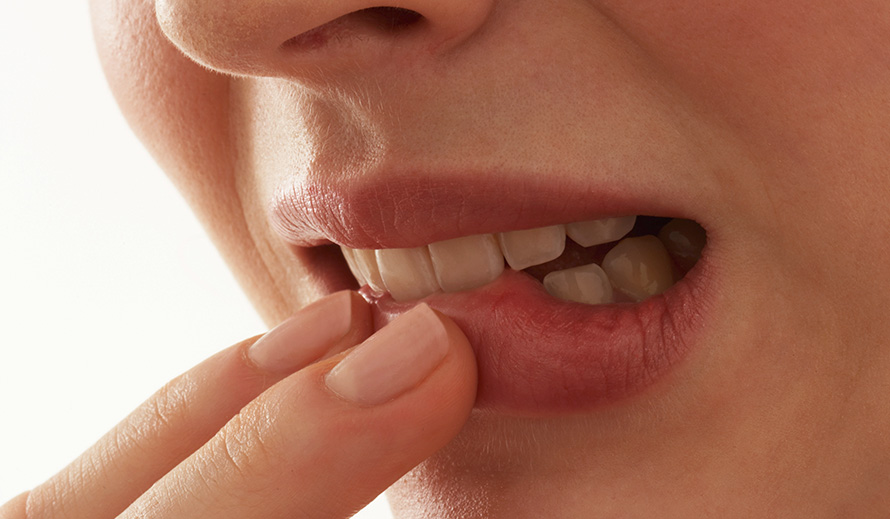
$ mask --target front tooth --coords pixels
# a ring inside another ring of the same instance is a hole
[[[604,304],[613,302],[613,291],[609,278],[603,269],[594,263],[583,266],[551,272],[544,277],[543,284],[547,292],[557,298],[580,303],[591,304]]]
[[[565,246],[565,227],[560,225],[532,229],[500,233],[498,237],[503,254],[511,268],[518,271],[533,265],[542,264],[557,258],[563,253]]]
[[[691,220],[683,219],[673,219],[660,230],[658,236],[678,265],[685,271],[690,270],[701,257],[701,253],[706,243],[706,232],[699,224]]]
[[[436,278],[440,287],[447,292],[454,292],[468,290],[485,285],[500,276],[504,269],[504,258],[493,235],[487,234],[463,237],[434,243],[429,245],[429,250]]]
[[[353,260],[360,275],[356,275],[360,283],[366,283],[374,290],[380,292],[385,291],[385,286],[379,270],[375,252],[373,249],[356,249],[352,251],[354,256]]]
[[[636,216],[625,216],[588,221],[571,223],[566,225],[566,234],[575,242],[584,247],[590,247],[596,245],[617,241],[627,235],[633,228],[636,220]]]
[[[352,273],[361,287],[367,284],[367,280],[358,265],[355,258],[355,250],[341,246],[341,251]]]
[[[381,249],[376,251],[376,257],[382,279],[387,289],[396,301],[419,299],[440,290],[435,275],[427,247],[405,249]]]
[[[621,292],[637,301],[641,301],[651,296],[662,293],[673,285],[672,265],[669,254],[659,239],[651,235],[632,238],[625,238],[607,253],[603,261],[603,267],[615,288]]]

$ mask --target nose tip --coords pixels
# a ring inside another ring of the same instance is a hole
[[[225,73],[243,76],[291,77],[322,68],[370,63],[395,51],[434,53],[458,44],[484,24],[495,0],[399,0],[391,5],[382,5],[371,0],[156,0],[156,12],[159,24],[168,38],[193,60],[209,68]]]

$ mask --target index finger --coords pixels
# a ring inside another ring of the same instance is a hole
[[[370,311],[366,302],[354,292],[339,292],[308,306],[265,335],[245,340],[213,356],[169,383],[151,397],[71,464],[45,483],[32,491],[27,499],[27,511],[35,517],[73,518],[78,517],[113,517],[124,510],[159,479],[211,438],[248,403],[285,376],[314,362],[345,350],[364,340],[372,331]],[[263,366],[277,366],[274,371],[261,368],[248,357],[247,350],[260,340],[273,347],[257,348],[266,358],[260,359]]]

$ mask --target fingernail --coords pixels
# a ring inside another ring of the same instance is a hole
[[[336,343],[349,332],[352,321],[352,297],[350,292],[343,291],[331,295],[317,301],[304,308],[265,334],[248,349],[248,356],[255,365],[267,371],[281,373],[289,373],[300,369],[324,357]]]
[[[361,405],[378,405],[393,399],[422,382],[443,361],[448,349],[447,332],[439,316],[427,304],[421,304],[405,313],[377,332],[356,348],[327,374],[326,383],[329,389],[343,398]]]

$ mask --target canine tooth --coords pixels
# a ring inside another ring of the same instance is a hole
[[[613,302],[613,291],[610,280],[604,270],[596,264],[589,264],[578,267],[551,272],[544,277],[543,283],[544,287],[549,294],[561,299],[580,303],[593,304],[603,304]]]
[[[482,286],[496,279],[504,271],[504,258],[493,235],[488,234],[463,237],[434,243],[429,245],[429,251],[436,278],[440,287],[447,292],[454,292],[467,290]]]
[[[439,291],[440,287],[437,282],[427,247],[419,247],[407,249],[381,249],[376,251],[376,257],[382,279],[387,289],[395,300],[400,301],[418,299]]]
[[[550,261],[560,256],[565,249],[565,229],[563,225],[558,225],[525,230],[505,232],[498,235],[498,239],[504,256],[511,268],[518,270]]]
[[[691,220],[683,219],[673,219],[660,230],[658,237],[679,266],[685,271],[691,269],[700,258],[702,250],[706,243],[706,232],[699,224]]]
[[[360,274],[359,282],[367,283],[373,290],[381,292],[385,290],[385,286],[380,273],[376,257],[375,250],[369,249],[353,249],[354,260],[353,259]]]
[[[367,280],[356,263],[354,250],[346,247],[341,246],[341,250],[350,270],[358,282],[361,287],[367,284]]]
[[[625,216],[588,221],[571,223],[566,225],[566,233],[569,238],[583,247],[588,247],[620,240],[632,230],[636,220],[636,216]]]
[[[637,301],[662,293],[673,285],[672,265],[669,254],[659,239],[651,235],[632,238],[625,238],[607,253],[603,261],[603,268],[612,282],[614,288]]]

